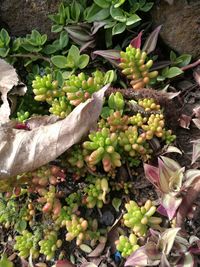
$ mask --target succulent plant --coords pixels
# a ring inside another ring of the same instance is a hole
[[[90,77],[83,73],[83,72],[77,75],[79,76],[73,75],[72,75],[66,80],[62,89],[66,94],[67,98],[69,101],[71,105],[76,106],[90,98],[93,93],[97,91],[104,85],[105,85],[105,75],[103,72],[96,70],[98,71],[93,72],[91,77],[90,75]]]
[[[73,213],[71,221],[66,221],[66,227],[67,231],[66,238],[67,241],[70,241],[76,238],[76,243],[78,247],[81,244],[85,237],[86,231],[88,227],[88,223],[85,219],[81,217],[81,218],[78,217],[74,214]]]
[[[131,233],[129,236],[129,237],[122,235],[118,238],[120,239],[115,242],[117,250],[121,252],[122,257],[127,257],[131,254],[140,247],[139,246],[137,243],[138,238],[137,237],[135,234]]]
[[[150,200],[147,200],[144,206],[140,207],[138,206],[136,202],[131,200],[129,203],[126,203],[125,206],[127,213],[125,213],[123,217],[125,226],[132,229],[133,232],[138,236],[145,236],[148,228],[149,226],[153,227],[159,225],[162,221],[162,219],[158,217],[153,217],[153,215],[156,211],[156,207],[154,206]]]
[[[113,93],[109,96],[108,101],[108,106],[109,108],[115,110],[115,111],[119,110],[117,111],[122,111],[124,108],[125,102],[123,96],[120,92],[115,92],[117,93]]]
[[[130,84],[131,84],[134,90],[138,90],[147,86],[151,81],[151,79],[153,79],[157,77],[158,73],[159,72],[155,71],[150,72],[149,70],[152,66],[153,64],[153,60],[148,60],[147,62],[147,53],[143,51],[143,52],[138,48],[134,48],[131,44],[126,48],[126,52],[122,51],[121,52],[120,54],[121,58],[121,62],[118,66],[122,69],[122,73],[126,75],[128,79],[132,80],[131,81]]]
[[[47,260],[49,260],[53,259],[54,255],[55,255],[55,251],[61,247],[62,246],[62,242],[57,236],[57,232],[52,230],[53,231],[46,230],[44,233],[44,239],[39,241],[39,243],[38,243],[40,247],[40,253],[41,253],[45,255]]]
[[[50,109],[49,107],[49,112],[53,114],[62,118],[68,117],[67,116],[72,110],[72,108],[67,98],[65,97],[67,96],[61,96],[61,97],[53,99],[51,105]]]
[[[120,112],[121,111],[115,111],[114,113],[107,118],[107,124],[110,129],[111,132],[123,131],[127,130],[128,126],[129,117],[126,115],[122,116]]]
[[[15,237],[16,242],[14,246],[14,249],[19,251],[19,253],[18,255],[23,258],[27,258],[31,254],[33,258],[38,258],[39,256],[39,250],[37,246],[37,244],[41,237],[39,233],[40,232],[38,232],[34,234],[28,231],[29,230],[24,230],[21,235]]]
[[[44,189],[39,191],[41,196],[42,197],[38,198],[38,202],[44,204],[43,208],[42,209],[43,212],[46,213],[52,212],[54,214],[52,215],[58,216],[61,210],[61,205],[60,201],[57,197],[56,191],[56,187],[52,185],[50,185],[48,190],[46,190]]]
[[[110,190],[108,184],[107,179],[105,178],[101,179],[96,179],[94,184],[89,184],[89,186],[84,188],[84,191],[86,195],[84,199],[87,207],[90,208],[94,208],[97,204],[97,207],[102,208],[103,204],[106,203],[106,194],[108,194]]]
[[[119,167],[121,166],[120,155],[117,151],[116,153],[116,148],[118,143],[117,138],[118,138],[116,133],[111,133],[109,129],[108,128],[104,128],[99,131],[95,132],[91,132],[89,135],[89,139],[92,141],[86,141],[82,144],[85,151],[82,152],[86,155],[85,159],[88,165],[90,166],[94,166],[100,162],[102,161],[104,170],[108,172],[113,168]],[[90,151],[94,151],[91,154]]]
[[[58,85],[58,81],[54,80],[53,81],[52,75],[48,74],[42,77],[40,76],[36,76],[32,83],[33,91],[35,95],[34,99],[37,101],[45,101],[50,104],[51,104],[53,99],[56,97],[58,97],[64,95],[64,93],[59,89]]]
[[[17,119],[18,121],[23,123],[24,122],[28,119],[30,115],[28,111],[24,112],[22,109],[21,111],[17,112]]]

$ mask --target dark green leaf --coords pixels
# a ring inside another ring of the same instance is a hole
[[[25,43],[21,45],[24,49],[30,52],[38,52],[42,50],[42,47],[37,47],[27,43]]]
[[[86,54],[84,54],[79,57],[79,61],[78,65],[79,69],[83,69],[84,68],[88,65],[90,57],[89,59],[89,56]]]
[[[116,35],[121,33],[124,32],[125,28],[126,30],[126,23],[118,23],[113,27],[112,31],[112,35]]]
[[[0,48],[0,57],[4,57],[3,58],[7,56],[10,50],[9,48]]]
[[[126,25],[128,26],[133,24],[141,20],[141,19],[138,15],[134,14],[135,15],[131,15],[128,19],[127,17]]]
[[[7,31],[3,28],[0,33],[0,39],[2,39],[4,43],[5,46],[9,46],[8,45],[10,41],[10,37]]]
[[[12,51],[16,52],[19,48],[21,44],[21,42],[20,38],[18,38],[14,40],[12,46]]]
[[[136,13],[136,12],[140,7],[139,3],[133,3],[131,6],[131,12],[129,13],[134,14]]]
[[[173,63],[175,61],[177,57],[176,56],[175,52],[173,51],[171,51],[170,54],[170,59]]]
[[[81,11],[81,7],[80,4],[75,1],[74,0],[71,6],[71,17],[73,21],[78,22],[80,15]]]
[[[176,59],[180,61],[181,62],[176,65],[179,67],[183,67],[189,64],[191,60],[192,56],[188,54],[184,54],[180,56]]]
[[[116,20],[121,22],[125,22],[126,21],[126,17],[122,9],[118,8],[116,8],[112,5],[110,8],[110,13],[112,17]]]
[[[44,47],[43,52],[48,55],[53,54],[59,50],[60,50],[60,46],[58,42],[57,46],[56,44],[51,44]]]
[[[88,11],[86,16],[86,20],[90,23],[96,21],[101,21],[107,18],[108,16],[109,18],[110,13],[109,9],[103,9],[101,8],[95,4],[93,4]]]
[[[64,31],[62,31],[60,35],[59,41],[60,49],[62,49],[66,47],[68,43],[69,40],[68,33]]]
[[[41,36],[41,40],[40,45],[44,45],[47,40],[47,35],[45,34]]]
[[[148,2],[150,3],[146,3],[143,7],[140,8],[141,11],[146,12],[147,12],[153,7],[154,3],[152,2]]]
[[[108,1],[104,0],[94,0],[94,1],[99,7],[104,8],[108,8],[110,5]]]
[[[57,55],[52,57],[51,56],[51,60],[53,64],[57,67],[61,69],[64,68],[68,67],[67,66],[67,62],[68,63],[67,57],[59,55]]]

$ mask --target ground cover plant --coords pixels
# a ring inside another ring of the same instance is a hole
[[[188,54],[177,55],[173,50],[169,54],[161,53],[165,60],[161,60],[157,47],[163,47],[157,40],[162,26],[152,29],[148,13],[156,1],[139,0],[135,1],[83,0],[61,2],[57,13],[49,16],[52,21],[52,32],[56,34],[54,40],[34,29],[24,37],[11,37],[6,29],[0,29],[0,76],[2,147],[0,151],[1,166],[0,175],[1,180],[0,207],[0,266],[70,267],[77,266],[199,266],[200,238],[199,225],[197,221],[199,209],[198,194],[200,190],[199,151],[199,140],[194,141],[192,161],[186,164],[182,161],[183,153],[179,146],[178,130],[180,126],[188,129],[193,122],[199,130],[199,106],[195,108],[190,116],[183,113],[184,92],[176,91],[177,82],[192,74],[193,68],[199,64],[199,60],[190,64],[192,57]],[[198,68],[194,73],[194,88],[200,88]]]

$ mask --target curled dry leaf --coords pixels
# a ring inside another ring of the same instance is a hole
[[[76,107],[65,119],[57,121],[57,122],[45,125],[41,125],[41,121],[39,127],[36,126],[30,131],[19,130],[11,128],[5,125],[0,128],[0,178],[2,179],[22,173],[33,170],[55,159],[74,144],[80,141],[83,136],[87,133],[96,122],[100,114],[103,102],[104,93],[110,85],[106,85],[99,91],[93,94],[92,98]],[[45,122],[48,119],[44,118]]]
[[[100,242],[102,243],[99,243],[96,247],[88,256],[89,257],[99,257],[102,253],[105,247],[106,243],[104,242]]]
[[[1,98],[3,103],[0,107],[0,124],[3,124],[9,121],[10,112],[10,108],[7,97],[8,92],[13,88],[13,86],[17,85],[18,81],[18,77],[16,72],[14,68],[5,61],[1,59],[0,60],[0,88]]]

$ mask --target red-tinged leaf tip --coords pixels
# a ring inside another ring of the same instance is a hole
[[[130,255],[127,259],[124,266],[126,267],[139,265],[142,266],[146,266],[148,262],[148,256],[146,254],[145,250],[145,246],[143,246],[141,247]]]
[[[187,116],[189,115],[182,114],[179,119],[179,124],[182,128],[186,129],[190,129],[189,128],[191,122],[191,118],[192,120],[191,116]]]
[[[120,59],[120,51],[118,50],[111,49],[113,50],[98,50],[93,52],[94,55],[99,55],[105,58],[105,59],[109,59],[119,61]]]
[[[162,25],[161,25],[157,27],[149,36],[146,40],[146,41],[142,49],[144,51],[148,54],[152,52],[153,52],[156,47],[159,33],[162,27]]]
[[[70,262],[70,261],[66,259],[64,260],[58,260],[56,263],[56,267],[75,267],[75,265]]]
[[[141,39],[143,32],[142,30],[135,38],[131,40],[130,45],[135,48],[141,48]]]
[[[144,166],[145,177],[158,189],[159,189],[158,184],[159,186],[159,172],[158,168],[151,165],[145,163]]]
[[[28,130],[30,130],[30,127],[29,129],[28,124],[24,123],[18,123],[15,125],[15,129]]]
[[[162,196],[161,203],[162,205],[165,209],[167,213],[168,218],[171,220],[174,218],[178,209],[181,204],[182,200],[182,198],[177,198],[176,195],[170,194],[165,194]]]
[[[166,209],[162,206],[164,205],[160,205],[157,209],[157,212],[166,217],[168,217],[168,215]]]

